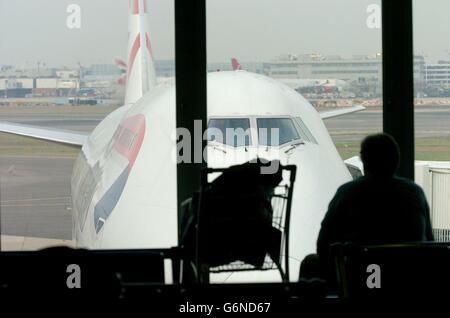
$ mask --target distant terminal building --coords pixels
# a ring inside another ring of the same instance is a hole
[[[155,65],[156,77],[175,77],[175,60],[156,60]],[[257,62],[240,62],[244,70],[251,72],[268,75],[269,63]],[[207,72],[226,71],[232,71],[231,58],[230,61],[224,62],[211,62],[207,64]]]
[[[268,62],[248,62],[238,59],[243,69],[247,71],[265,75],[286,81],[301,79],[320,80],[327,79],[327,83],[332,83],[336,80],[342,80],[348,83],[353,90],[349,92],[364,97],[378,96],[382,95],[382,58],[381,54],[353,56],[349,58],[336,55],[322,55],[318,54],[296,55],[286,54]],[[69,68],[52,68],[16,69],[12,66],[7,65],[0,67],[0,97],[52,96],[76,96],[76,91],[85,88],[92,88],[101,89],[104,94],[121,94],[121,90],[118,86],[119,79],[124,78],[125,69],[112,64],[94,64],[88,67],[81,66]],[[450,93],[450,61],[440,61],[436,64],[426,64],[423,56],[414,56],[414,84],[418,96],[424,92],[427,96],[439,95],[445,87]],[[159,79],[171,78],[175,76],[175,60],[155,60],[155,68],[156,74]],[[231,57],[229,61],[207,63],[207,72],[226,71],[232,71]],[[435,86],[441,89],[437,92],[426,91],[431,86]]]
[[[382,89],[382,57],[380,53],[372,55],[356,55],[349,58],[345,58],[337,55],[325,56],[318,54],[296,55],[284,55],[275,60],[270,62],[269,73],[268,75],[274,78],[309,79],[337,79],[358,85],[368,85],[373,87],[375,92],[380,94]],[[425,78],[425,62],[423,56],[414,56],[414,80],[417,85],[423,85]]]
[[[115,64],[93,64],[89,67],[85,67],[81,68],[81,81],[80,88],[90,88],[107,89],[112,91],[117,90],[119,83],[119,78],[123,75],[123,71]]]
[[[66,68],[60,69],[53,68],[25,69],[15,69],[11,67],[0,70],[0,98],[13,98],[36,97],[41,97],[64,96],[75,90],[79,89],[80,85],[79,72],[77,69],[70,69]]]
[[[0,98],[12,98],[10,97],[17,98],[24,97],[28,94],[32,93],[33,87],[34,89],[35,82],[33,78],[0,78]]]
[[[450,88],[450,61],[438,61],[437,64],[426,64],[426,81],[427,85],[443,87]]]
[[[57,78],[66,79],[80,78],[79,77],[80,71],[76,69],[62,69],[60,70],[55,70],[55,74]]]
[[[241,65],[243,70],[259,74],[268,75],[269,71],[269,65],[268,63],[260,62],[247,62],[238,60]],[[209,72],[224,71],[231,71],[233,70],[232,66],[231,59],[227,62],[214,62],[208,63],[207,67],[207,71]]]
[[[310,54],[297,56],[289,55],[280,56],[277,60],[270,62],[270,76],[276,78],[306,78],[310,79],[335,78],[347,81],[356,81],[360,80],[377,81],[380,77],[382,70],[381,55],[377,54],[373,56],[354,56],[351,58],[343,58],[339,56],[324,56],[317,54]]]
[[[35,68],[19,69],[12,67],[1,67],[0,70],[0,78],[24,78],[47,77],[56,77],[56,70],[52,68],[41,68],[39,69]]]
[[[422,96],[424,90],[426,86],[426,63],[424,57],[419,55],[415,55],[413,61],[413,75],[414,85],[415,95],[418,97]]]
[[[85,74],[84,75],[84,76],[103,77],[109,77],[120,76],[121,74],[121,70],[114,64],[93,64],[87,69]]]

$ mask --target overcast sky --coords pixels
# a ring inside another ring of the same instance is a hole
[[[347,56],[364,54],[373,54],[381,51],[381,29],[368,27],[366,21],[369,15],[367,9],[370,4],[380,4],[380,1],[369,0],[207,0],[207,46],[208,61],[228,61],[233,56],[242,61],[268,61],[281,54],[316,53]],[[126,59],[128,0],[0,0],[0,65],[11,64],[19,67],[34,66],[39,60],[50,66],[74,66],[79,62],[83,65],[98,63],[113,63],[115,56]],[[426,56],[427,61],[433,62],[439,59],[450,59],[448,37],[450,30],[450,0],[414,0],[414,10],[415,52]],[[150,11],[151,40],[155,59],[174,59],[174,16],[172,0],[148,0]],[[78,4],[81,9],[81,29],[70,29],[66,26],[67,8],[71,4]]]

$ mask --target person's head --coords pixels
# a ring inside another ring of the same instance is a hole
[[[399,146],[392,136],[384,133],[373,134],[368,136],[362,141],[360,154],[364,167],[365,174],[388,176],[394,175],[398,167],[400,156]]]

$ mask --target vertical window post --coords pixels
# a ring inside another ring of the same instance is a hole
[[[383,131],[393,136],[399,144],[401,154],[400,163],[398,171],[399,176],[414,180],[414,107],[413,100],[414,96],[413,85],[413,61],[412,0],[382,0],[382,39],[383,83]]]
[[[175,0],[175,56],[176,78],[176,126],[185,128],[190,132],[191,140],[191,163],[177,163],[177,189],[178,211],[178,226],[180,226],[180,205],[186,199],[192,196],[193,192],[199,188],[201,169],[206,166],[205,161],[194,162],[194,151],[199,148],[200,141],[202,153],[206,145],[206,141],[194,134],[194,121],[201,120],[202,124],[202,136],[206,126],[207,111],[206,98],[206,22],[205,0]]]

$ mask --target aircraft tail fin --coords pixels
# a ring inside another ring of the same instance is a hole
[[[232,58],[231,60],[233,69],[234,71],[238,70],[242,70],[243,69],[241,65],[239,63],[236,58]]]
[[[123,60],[118,57],[115,59],[115,63],[117,67],[121,70],[126,71],[127,67],[127,65]]]
[[[126,82],[127,73],[126,75],[127,68],[127,65],[122,59],[118,58],[116,58],[115,61],[116,65],[118,68],[122,73],[121,77],[118,79],[118,83],[125,86]]]
[[[149,25],[148,20],[148,8],[146,0],[129,0],[129,24],[128,29],[129,33],[128,46],[128,59],[126,84],[125,103],[134,103],[146,93],[156,86],[156,76],[154,63],[150,41]]]

